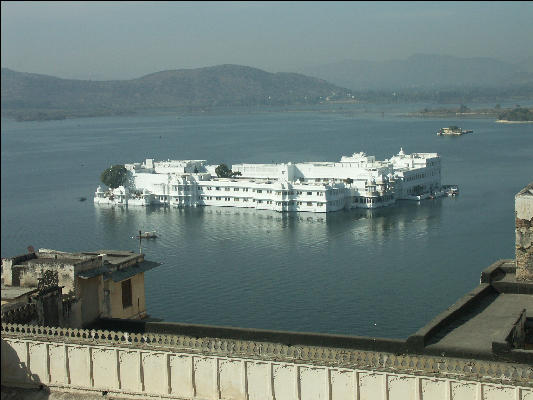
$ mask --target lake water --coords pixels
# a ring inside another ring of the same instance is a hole
[[[138,242],[131,237],[139,230],[157,230],[161,238],[142,243],[146,258],[163,264],[146,274],[147,310],[152,316],[179,322],[401,338],[410,335],[478,284],[481,271],[499,258],[514,258],[514,195],[533,179],[533,125],[502,125],[489,120],[413,119],[399,116],[387,109],[383,117],[378,107],[366,112],[360,107],[352,113],[310,112],[279,112],[224,115],[111,117],[23,123],[2,120],[1,181],[1,254],[3,258],[25,253],[27,246],[72,251],[107,249],[138,250]],[[397,206],[371,211],[350,210],[324,215],[303,213],[283,214],[273,212],[209,207],[193,209],[128,209],[95,207],[92,200],[101,172],[112,164],[138,162],[147,159],[206,159],[210,164],[249,162],[256,163],[340,160],[340,156],[362,151],[383,160],[398,152],[402,146],[405,152],[438,152],[442,158],[442,184],[459,184],[460,197],[416,202],[400,202]],[[461,137],[436,137],[437,128],[454,124],[475,132]]]

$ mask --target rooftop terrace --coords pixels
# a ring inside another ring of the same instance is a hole
[[[500,260],[482,272],[480,285],[431,321],[408,339],[411,343],[415,343],[428,353],[462,357],[474,357],[486,359],[514,357],[533,363],[533,351],[523,351],[532,349],[533,343],[528,333],[533,327],[533,282],[516,281],[514,260]]]

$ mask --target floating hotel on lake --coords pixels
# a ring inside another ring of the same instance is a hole
[[[377,161],[374,156],[368,156],[362,152],[342,157],[340,162],[319,162],[260,164],[237,164],[232,166],[232,171],[241,175],[230,178],[218,178],[215,172],[216,165],[207,165],[205,160],[178,160],[156,161],[149,159],[142,163],[124,164],[131,175],[129,188],[122,186],[111,191],[105,191],[99,186],[95,194],[94,204],[137,206],[164,205],[180,207],[219,206],[262,209],[282,212],[291,211],[301,211],[321,213],[353,208],[377,208],[391,205],[401,199],[417,200],[445,195],[441,183],[441,167],[440,156],[436,153],[420,153],[404,154],[403,149],[396,155],[383,161]]]

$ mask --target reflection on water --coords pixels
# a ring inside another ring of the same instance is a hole
[[[401,202],[395,207],[371,210],[349,210],[326,214],[300,213],[280,213],[263,210],[209,207],[179,209],[159,207],[122,207],[95,206],[95,217],[105,242],[119,235],[123,238],[135,236],[135,232],[157,230],[159,238],[143,241],[142,252],[164,264],[147,275],[147,299],[149,312],[166,320],[275,329],[367,334],[379,332],[384,336],[405,336],[406,328],[400,323],[387,327],[385,335],[382,327],[376,330],[376,315],[383,307],[382,301],[373,305],[374,296],[383,296],[369,282],[381,281],[384,291],[395,292],[409,291],[407,282],[385,276],[395,276],[386,270],[398,267],[396,257],[390,257],[391,253],[405,258],[405,244],[416,242],[420,246],[431,240],[430,230],[439,229],[443,203],[451,199],[421,202]],[[398,301],[386,307],[392,309],[409,305]],[[382,318],[389,319],[393,314],[383,312]],[[138,246],[137,241],[132,239],[129,247]]]
[[[179,237],[183,240],[218,240],[232,238],[249,242],[256,234],[267,234],[270,241],[289,239],[298,235],[311,235],[317,239],[333,241],[337,238],[347,235],[361,242],[381,242],[390,237],[405,241],[411,236],[422,238],[426,236],[431,225],[435,230],[440,221],[442,201],[448,201],[452,199],[437,199],[431,201],[415,202],[403,201],[392,207],[376,209],[355,209],[323,214],[299,212],[291,213],[281,213],[273,211],[222,207],[175,208],[163,207],[115,207],[104,205],[95,205],[96,222],[100,226],[102,235],[114,235],[118,233],[136,235],[138,231],[158,231],[162,239]]]

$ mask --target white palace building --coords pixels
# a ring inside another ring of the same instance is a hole
[[[215,172],[216,165],[206,165],[204,160],[179,160],[157,161],[149,159],[142,163],[124,164],[131,174],[129,187],[122,186],[111,191],[105,191],[99,186],[95,194],[94,203],[101,204],[132,206],[162,205],[179,207],[220,206],[262,209],[282,212],[289,211],[301,211],[321,213],[353,208],[374,208],[392,205],[399,199],[418,200],[442,195],[440,156],[436,153],[421,153],[405,154],[402,149],[398,154],[384,161],[376,161],[375,157],[360,153],[342,157],[340,162],[317,162],[266,164],[237,164],[232,166],[232,171],[241,174],[232,178],[218,178]]]

